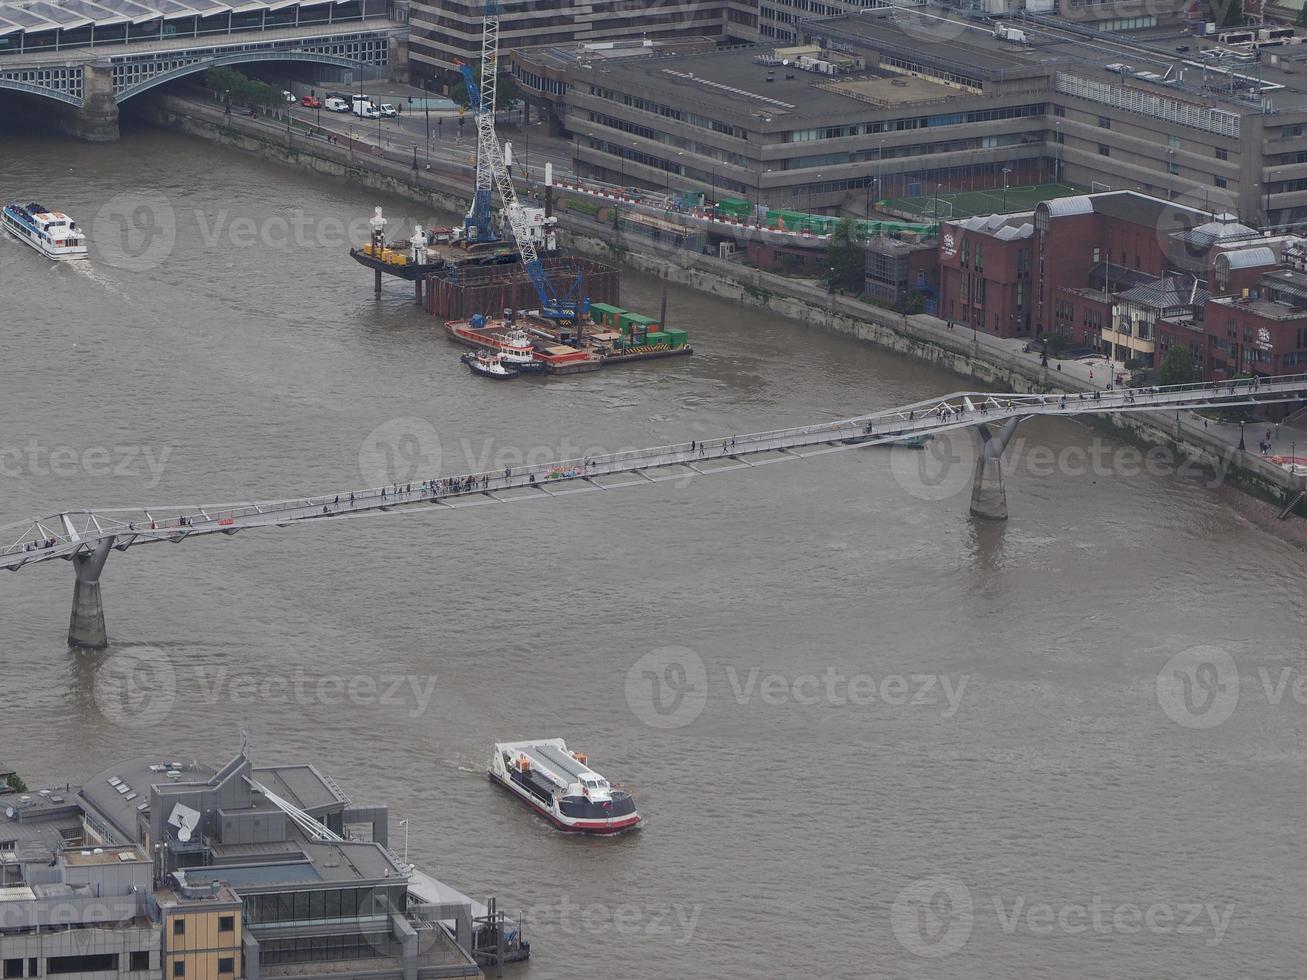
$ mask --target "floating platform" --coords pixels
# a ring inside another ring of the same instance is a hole
[[[577,327],[565,327],[530,316],[519,316],[512,320],[477,318],[469,320],[446,320],[444,327],[450,338],[471,348],[498,351],[510,349],[510,335],[516,330],[524,330],[533,347],[536,360],[544,364],[549,374],[573,374],[595,371],[607,366],[651,359],[692,355],[693,349],[687,344],[674,345],[666,343],[618,346],[622,334],[606,329],[602,324],[584,321]]]

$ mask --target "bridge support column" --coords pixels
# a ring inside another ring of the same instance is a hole
[[[100,649],[108,645],[99,578],[105,562],[115,540],[111,537],[100,541],[93,553],[76,555],[73,559],[76,577],[68,638],[68,646]]]
[[[107,65],[102,66],[88,64],[83,69],[84,104],[66,119],[66,131],[75,138],[87,142],[113,142],[119,139],[119,118],[118,107],[114,99],[111,68]]]
[[[980,444],[976,463],[970,507],[970,514],[975,517],[991,520],[1006,520],[1008,516],[1006,494],[1003,479],[1002,454],[1021,419],[1011,417],[998,432],[993,432],[988,425],[982,424],[975,427]]]

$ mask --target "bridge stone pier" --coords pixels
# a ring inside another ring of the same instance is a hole
[[[108,536],[96,543],[95,551],[73,555],[73,560],[76,577],[68,637],[68,646],[98,649],[106,647],[108,643],[99,578],[115,539]]]
[[[79,108],[62,114],[59,126],[66,134],[86,142],[113,142],[119,138],[119,115],[111,68],[107,65],[90,64],[83,66],[83,103]]]
[[[989,520],[1005,520],[1009,517],[1003,477],[1002,456],[1021,419],[1014,417],[1007,420],[996,433],[988,424],[979,424],[974,427],[979,445],[970,504],[970,515]]]

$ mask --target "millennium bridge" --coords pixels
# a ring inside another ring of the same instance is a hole
[[[962,392],[860,416],[789,428],[485,472],[443,477],[435,472],[419,482],[379,487],[343,488],[282,500],[201,505],[69,510],[0,528],[0,568],[14,571],[60,559],[73,563],[75,584],[68,640],[72,646],[102,647],[108,644],[99,579],[109,553],[162,542],[178,544],[202,537],[384,513],[456,510],[463,507],[559,497],[580,492],[608,492],[631,486],[758,468],[766,464],[877,445],[915,443],[952,430],[971,429],[979,440],[969,509],[972,516],[1003,521],[1008,515],[1001,456],[1021,421],[1034,417],[1147,412],[1307,400],[1306,374],[1221,383],[1103,390],[1074,394],[1007,394]]]

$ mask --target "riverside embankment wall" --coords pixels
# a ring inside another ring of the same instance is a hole
[[[844,296],[833,295],[818,286],[749,267],[736,260],[671,248],[622,231],[609,222],[574,211],[559,210],[559,224],[569,232],[568,245],[582,254],[612,262],[702,292],[788,318],[808,328],[844,334],[927,362],[973,380],[980,389],[1022,392],[1077,392],[1093,390],[1091,385],[1048,367],[997,338],[964,329],[950,329],[944,321],[925,315],[905,316]],[[359,141],[330,142],[295,132],[288,137],[283,122],[224,113],[223,107],[162,94],[147,102],[138,112],[151,123],[323,175],[334,176],[366,188],[416,201],[439,211],[458,213],[466,208],[474,173],[471,166],[432,160],[429,166]],[[1137,414],[1084,417],[1095,428],[1144,445],[1163,447],[1177,458],[1192,459],[1249,492],[1275,503],[1287,502],[1307,487],[1307,477],[1296,477],[1257,454],[1239,451],[1189,413],[1180,415]]]

